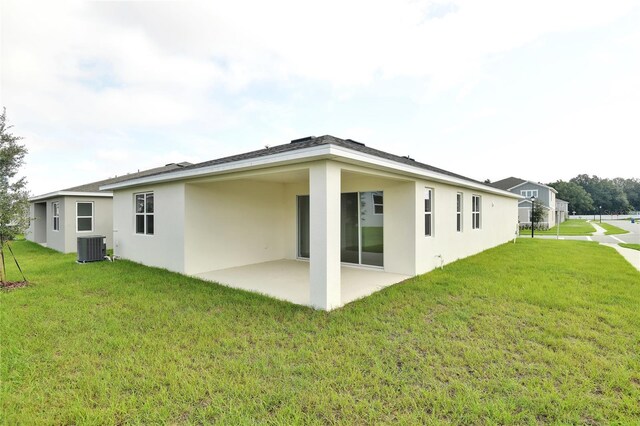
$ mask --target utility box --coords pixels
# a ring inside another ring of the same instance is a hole
[[[81,263],[105,260],[106,252],[106,236],[83,236],[77,238],[77,246],[78,262]]]

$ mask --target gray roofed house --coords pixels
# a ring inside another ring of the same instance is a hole
[[[325,135],[294,140],[288,143],[105,185],[101,189],[113,191],[114,221],[114,254],[119,257],[286,300],[327,310],[333,309],[392,284],[513,239],[516,234],[519,196],[467,177],[401,156],[374,149],[352,140]]]
[[[150,173],[145,177],[153,177],[157,175],[186,174],[199,170],[234,162],[251,160],[276,155],[284,155],[306,149],[330,145],[345,148],[365,154],[413,167],[417,167],[422,169],[482,185],[486,185],[476,180],[442,169],[416,161],[408,156],[399,156],[369,147],[363,143],[348,139],[341,139],[327,134],[319,137],[311,136],[294,140],[288,143],[262,149],[185,166],[180,169],[160,170],[154,173]],[[128,180],[134,181],[143,176],[131,176]],[[112,186],[105,183],[106,187]]]
[[[526,180],[515,177],[509,177],[496,182],[490,183],[490,185],[503,190],[507,190],[508,191],[517,186],[525,182],[526,182]]]
[[[568,219],[569,217],[569,202],[558,198],[556,198],[556,213],[558,218],[558,222],[561,223]]]
[[[168,164],[164,166],[114,177],[36,196],[30,197],[30,225],[25,236],[28,240],[36,242],[64,253],[75,252],[77,237],[91,235],[102,235],[106,237],[107,248],[112,248],[113,232],[113,224],[112,191],[100,189],[101,186],[112,184],[183,168],[192,164],[185,162]]]
[[[557,191],[553,188],[547,185],[537,182],[514,177],[509,177],[489,184],[492,186],[524,197],[519,203],[519,221],[522,227],[531,227],[531,214],[532,206],[531,197],[534,197],[542,205],[545,210],[545,218],[543,222],[539,224],[541,228],[547,229],[554,226],[557,222],[561,223],[568,218],[568,214],[559,215],[557,207],[558,205],[556,198]]]

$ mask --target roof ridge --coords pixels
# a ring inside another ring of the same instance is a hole
[[[468,181],[472,183],[487,186],[487,184],[471,178],[420,162],[413,159],[408,156],[401,156],[366,146],[364,143],[349,139],[344,139],[326,134],[318,137],[308,137],[292,140],[291,142],[274,146],[219,158],[197,163],[181,168],[180,171],[186,171],[244,160],[254,159],[271,155],[281,154],[311,147],[323,145],[333,145],[349,149],[365,154],[392,161],[398,163],[415,167],[427,170],[447,176]],[[149,177],[173,173],[178,171],[177,170],[163,170],[144,177]],[[135,177],[131,177],[125,180],[135,179]]]

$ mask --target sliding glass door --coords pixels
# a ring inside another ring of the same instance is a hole
[[[341,229],[340,246],[341,262],[374,266],[383,266],[384,248],[383,237],[384,215],[383,194],[382,190],[372,192],[341,193]],[[309,195],[297,196],[297,203],[298,257],[309,258],[310,244]]]
[[[298,242],[298,257],[303,258],[309,258],[310,250],[310,224],[309,195],[297,196],[297,220]]]
[[[358,193],[345,193],[341,195],[341,243],[340,247],[341,253],[341,262],[353,263],[360,264],[359,240],[360,236],[358,210]]]
[[[375,192],[343,193],[341,199],[341,262],[376,266],[383,266],[383,228],[384,224],[383,197],[382,191]]]

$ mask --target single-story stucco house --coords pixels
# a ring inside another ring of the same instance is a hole
[[[297,139],[285,144],[103,186],[102,190],[113,191],[114,213],[114,255],[148,265],[155,266],[326,310],[330,310],[389,285],[514,239],[517,226],[519,196],[462,176],[403,157],[370,148],[359,142],[326,136]]]
[[[168,164],[164,166],[147,170],[115,177],[36,196],[30,197],[30,225],[25,234],[26,239],[64,253],[72,253],[77,251],[77,237],[91,235],[102,235],[106,237],[107,248],[112,248],[113,226],[113,208],[111,191],[100,190],[101,186],[181,168],[192,164],[184,162]]]
[[[545,229],[555,226],[557,219],[557,209],[556,196],[557,192],[554,188],[541,183],[527,180],[515,177],[510,177],[491,183],[490,185],[522,196],[523,197],[519,203],[519,214],[518,218],[521,226],[528,226],[530,229],[531,221],[532,204],[531,197],[535,198],[544,210],[544,218],[542,222],[536,224]]]

